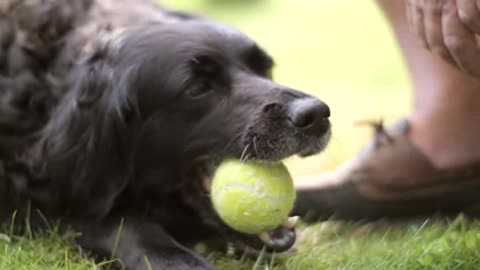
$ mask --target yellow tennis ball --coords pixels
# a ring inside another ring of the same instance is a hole
[[[286,221],[295,201],[296,195],[292,179],[287,169],[283,163],[263,163],[250,161],[246,162],[230,159],[221,163],[215,173],[212,184],[211,191],[211,197],[213,205],[217,213],[224,222],[232,228],[240,232],[248,234],[258,234],[263,232],[267,232],[274,229]]]

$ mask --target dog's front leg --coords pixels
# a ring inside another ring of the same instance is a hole
[[[74,225],[75,229],[81,232],[78,242],[81,247],[92,252],[99,260],[112,259],[119,259],[121,265],[129,270],[145,270],[149,269],[160,270],[212,270],[215,268],[198,255],[177,243],[172,237],[168,235],[160,225],[145,221],[126,219],[123,223],[119,219],[117,222],[101,223],[78,224]]]

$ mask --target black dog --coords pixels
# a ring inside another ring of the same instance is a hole
[[[278,161],[295,154],[305,156],[317,153],[325,147],[330,135],[329,108],[324,103],[304,93],[274,83],[269,76],[273,63],[271,58],[253,41],[235,30],[192,15],[164,10],[145,0],[3,0],[0,5],[0,156],[2,167],[0,182],[0,211],[4,218],[10,217],[13,211],[18,210],[17,220],[22,215],[29,215],[32,224],[39,224],[35,209],[51,220],[60,218],[62,226],[80,231],[79,244],[100,258],[110,258],[120,222],[124,218],[116,255],[130,269],[145,269],[144,259],[148,258],[154,269],[214,269],[186,247],[199,240],[213,239],[259,248],[266,245],[269,250],[281,251],[289,248],[295,240],[295,232],[284,226],[270,233],[270,239],[246,235],[231,230],[218,219],[211,207],[208,197],[208,180],[216,163],[227,157],[268,161]]]

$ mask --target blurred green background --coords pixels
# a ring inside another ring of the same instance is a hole
[[[274,57],[276,64],[273,77],[278,82],[314,95],[328,103],[332,110],[333,138],[326,152],[306,159],[292,158],[287,163],[293,175],[299,178],[331,169],[355,154],[372,134],[370,128],[355,126],[357,120],[377,120],[383,118],[388,122],[408,114],[411,102],[410,83],[390,28],[373,0],[163,0],[162,3],[168,7],[195,12],[232,26],[244,32],[254,39]]]

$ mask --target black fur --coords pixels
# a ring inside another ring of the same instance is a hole
[[[278,161],[294,154],[307,155],[319,152],[325,147],[329,137],[328,106],[304,93],[273,83],[269,77],[273,61],[256,43],[237,31],[193,15],[164,10],[145,0],[4,0],[0,5],[0,157],[2,166],[0,183],[1,215],[7,217],[17,210],[20,215],[26,215],[26,209],[37,209],[50,219],[60,218],[65,228],[71,227],[83,233],[78,242],[84,248],[93,251],[99,258],[110,257],[120,220],[124,218],[125,222],[117,255],[129,269],[145,269],[144,256],[148,257],[155,269],[214,269],[186,247],[198,240],[215,239],[259,248],[264,244],[255,237],[235,232],[223,224],[214,213],[202,184],[203,178],[211,176],[212,170],[219,161],[228,157],[269,161]],[[285,250],[293,244],[294,232],[280,227],[272,236],[279,244],[267,247],[273,250]],[[298,121],[299,109],[304,113],[307,104],[315,103],[314,110]],[[31,213],[32,224],[39,217]]]

